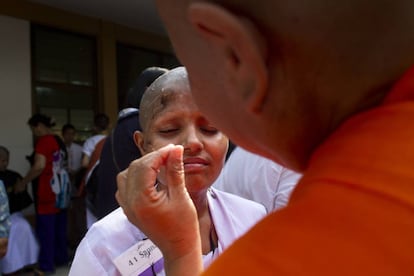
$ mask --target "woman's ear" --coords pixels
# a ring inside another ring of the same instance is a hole
[[[144,149],[144,144],[143,133],[140,131],[135,131],[133,137],[135,143],[139,150],[140,150],[142,156],[146,154],[146,151]]]
[[[252,21],[244,17],[239,16],[216,4],[203,2],[198,2],[190,4],[188,11],[189,20],[199,35],[216,54],[220,55],[219,58],[223,61],[222,65],[228,82],[235,91],[241,91],[244,99],[249,110],[256,112],[260,112],[267,94],[268,80],[267,60],[268,56],[267,42],[266,38],[253,23]]]

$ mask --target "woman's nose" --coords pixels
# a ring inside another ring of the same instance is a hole
[[[186,133],[183,143],[184,151],[192,154],[197,153],[201,151],[203,147],[201,136],[199,132],[196,128],[190,128]]]

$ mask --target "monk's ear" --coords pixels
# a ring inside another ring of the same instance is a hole
[[[142,156],[146,154],[146,152],[144,148],[144,144],[143,133],[140,131],[135,131],[133,135],[133,138],[136,145],[140,151]]]
[[[226,75],[226,79],[231,80],[232,89],[243,92],[243,96],[248,108],[255,112],[259,112],[266,96],[268,83],[267,58],[267,43],[266,39],[258,30],[256,26],[248,19],[234,14],[222,7],[213,3],[199,2],[195,2],[190,5],[188,9],[188,16],[189,20],[202,40],[206,42],[209,48],[213,50],[214,54],[218,54],[223,66],[223,71]]]

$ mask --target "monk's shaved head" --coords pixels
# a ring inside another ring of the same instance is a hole
[[[238,145],[298,171],[305,170],[310,157],[315,149],[352,114],[376,105],[382,101],[387,90],[414,63],[414,2],[406,0],[357,1],[301,0],[279,1],[262,1],[259,6],[255,0],[179,0],[175,1],[157,0],[158,12],[165,26],[179,60],[188,69],[193,97],[200,110],[215,125],[222,130]]]

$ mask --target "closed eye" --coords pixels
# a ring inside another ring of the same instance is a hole
[[[159,133],[164,134],[172,134],[178,131],[180,129],[176,128],[169,128],[167,129],[163,129],[159,130]]]
[[[218,133],[219,132],[218,129],[215,128],[210,126],[204,126],[200,128],[202,132],[203,131],[205,133],[213,135]]]

